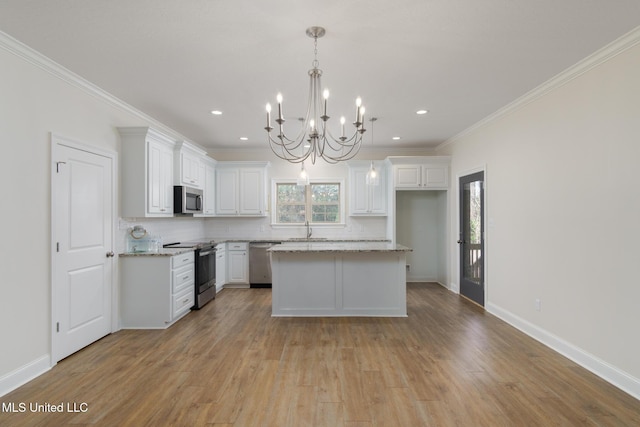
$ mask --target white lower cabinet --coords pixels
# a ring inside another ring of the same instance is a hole
[[[216,292],[219,292],[226,284],[226,273],[227,269],[226,256],[226,244],[218,244],[216,247]]]
[[[188,313],[195,303],[195,284],[194,251],[172,256],[151,255],[129,256],[123,256],[119,257],[121,276],[121,321],[123,329],[161,329],[166,328]]]
[[[227,244],[227,255],[228,263],[226,287],[249,287],[249,267],[248,246],[248,242],[232,242]]]

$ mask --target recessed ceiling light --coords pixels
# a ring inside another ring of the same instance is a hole
[[[212,110],[211,113],[213,115],[222,115],[222,111],[218,110]]]
[[[391,138],[394,140],[399,140],[402,138],[398,136],[395,136]]]
[[[240,137],[239,139],[242,141],[247,141],[248,139],[248,137]]]
[[[416,111],[416,114],[421,115],[427,114],[428,112],[428,110],[421,109],[421,110]]]

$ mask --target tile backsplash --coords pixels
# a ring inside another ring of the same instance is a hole
[[[128,234],[132,227],[139,225],[143,226],[147,231],[149,235],[160,236],[163,243],[167,243],[193,240],[201,238],[206,236],[205,228],[204,224],[205,220],[200,218],[119,218],[118,233],[116,237],[117,243],[117,250],[120,253],[125,251]]]
[[[300,238],[306,236],[306,228],[302,226],[272,226],[269,218],[258,218],[254,217],[240,218],[211,218],[175,217],[173,218],[120,218],[117,233],[117,249],[119,253],[126,251],[126,244],[129,231],[136,225],[144,227],[150,235],[160,237],[163,243],[197,240],[203,238],[236,239],[275,239]],[[329,226],[311,226],[313,231],[313,237],[344,239],[386,239],[386,217],[349,217],[345,225]]]

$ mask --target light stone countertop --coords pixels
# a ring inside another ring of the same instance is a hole
[[[346,239],[322,238],[312,238],[308,239],[300,238],[285,238],[281,239],[275,238],[253,239],[231,238],[204,238],[196,240],[200,242],[209,242],[219,244],[229,242],[253,242],[257,243],[266,242],[280,242],[284,245],[295,244],[293,245],[301,244],[307,246],[311,244],[318,244],[333,245],[333,252],[345,252],[396,251],[411,251],[411,249],[406,248],[402,250],[382,249],[367,249],[361,248],[357,250],[353,249],[349,250],[338,250],[336,245],[355,244],[389,244],[389,240],[375,239],[356,239],[350,240]],[[177,255],[198,249],[198,245],[194,243],[194,246],[189,248],[162,248],[157,252],[126,252],[118,253],[120,257],[160,256],[172,256]],[[330,250],[318,250],[319,247],[314,250],[307,249],[306,251],[325,252],[330,252]],[[294,252],[291,250],[282,252]],[[295,252],[301,252],[301,250],[296,250]]]
[[[266,251],[276,253],[293,253],[316,252],[334,253],[357,252],[361,253],[366,252],[411,252],[412,249],[402,245],[394,244],[387,242],[355,242],[357,241],[347,242],[343,241],[339,242],[284,242],[279,245],[275,245]]]
[[[119,257],[138,257],[145,256],[143,257],[154,256],[169,256],[169,257],[186,253],[194,251],[194,248],[162,248],[157,252],[124,252],[119,254]]]

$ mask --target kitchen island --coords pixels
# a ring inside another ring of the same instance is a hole
[[[272,317],[300,316],[305,317],[352,316],[406,317],[406,255],[411,249],[401,245],[397,245],[386,242],[298,242],[278,244],[270,249],[272,274]]]

